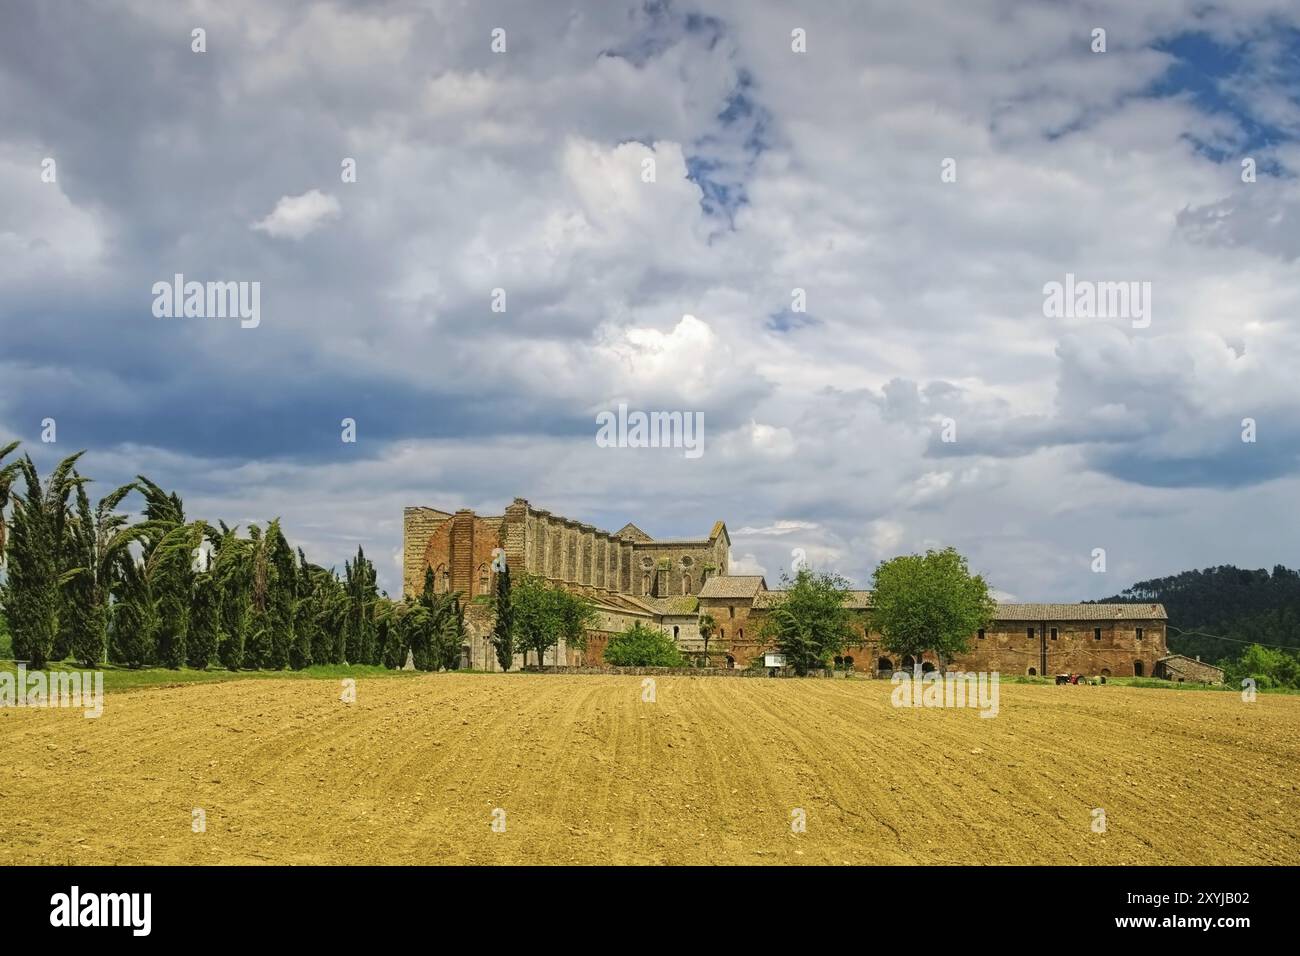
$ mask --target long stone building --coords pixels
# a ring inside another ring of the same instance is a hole
[[[639,621],[667,632],[686,655],[721,667],[746,667],[761,659],[766,649],[760,636],[765,618],[783,598],[783,591],[769,589],[763,576],[728,574],[730,539],[723,521],[716,521],[705,537],[655,539],[630,522],[614,533],[534,507],[518,497],[500,515],[482,516],[466,509],[450,512],[424,507],[405,509],[403,588],[408,595],[420,592],[428,568],[433,570],[435,590],[460,592],[467,605],[468,644],[463,649],[463,665],[479,669],[499,669],[490,642],[494,558],[502,555],[513,573],[520,569],[587,596],[598,613],[584,652],[571,651],[562,645],[547,655],[546,664],[598,664],[608,638]],[[972,636],[971,650],[950,663],[960,669],[1033,675],[1081,673],[1091,676],[1155,676],[1158,662],[1168,661],[1165,609],[1159,604],[1000,604],[991,626]],[[869,622],[870,592],[854,590],[847,597],[861,639],[834,663],[858,671],[876,674],[937,663],[928,652],[920,662],[888,654]],[[698,622],[707,613],[718,625],[705,649]]]

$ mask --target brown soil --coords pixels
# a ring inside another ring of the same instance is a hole
[[[360,680],[355,705],[341,702],[338,681],[238,681],[109,694],[100,719],[85,719],[80,711],[0,709],[0,864],[183,863],[838,863],[1293,864],[1300,862],[1300,697],[1263,695],[1249,705],[1233,693],[1094,687],[1003,685],[1000,716],[982,720],[974,710],[899,710],[890,706],[890,685],[882,681],[659,678],[655,703],[643,703],[637,677],[442,674],[419,678]],[[192,808],[206,811],[206,833],[191,832]],[[806,833],[791,832],[794,809],[806,811]],[[1093,808],[1105,811],[1106,833],[1092,832]],[[505,810],[505,833],[490,827],[497,807]]]

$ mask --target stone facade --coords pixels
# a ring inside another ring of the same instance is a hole
[[[1158,605],[1020,605],[1000,604],[995,620],[987,630],[972,637],[969,650],[948,663],[954,669],[1038,676],[1079,673],[1089,676],[1153,676],[1157,661],[1167,654],[1164,609]],[[879,673],[911,668],[916,663],[909,658],[900,658],[881,649],[881,635],[870,630],[861,645],[845,650],[845,664],[855,670]],[[922,666],[937,664],[936,656],[928,652],[922,656]]]
[[[1156,664],[1155,675],[1160,678],[1176,682],[1219,684],[1224,683],[1224,672],[1222,668],[1201,661],[1199,657],[1194,658],[1176,654],[1161,658]]]
[[[689,657],[716,667],[744,668],[763,655],[762,627],[784,592],[770,590],[762,576],[728,575],[730,540],[723,521],[716,521],[706,538],[657,540],[631,523],[614,533],[531,506],[526,499],[516,498],[501,516],[481,516],[468,510],[448,512],[422,506],[405,509],[403,589],[408,596],[421,591],[426,569],[433,569],[435,589],[461,592],[467,605],[468,640],[463,663],[477,669],[498,670],[491,642],[492,614],[482,600],[493,591],[492,559],[502,552],[513,573],[518,568],[590,598],[597,616],[584,652],[570,651],[562,644],[547,655],[547,666],[600,666],[608,638],[638,622],[663,629]],[[1173,680],[1211,680],[1217,668],[1167,653],[1165,609],[1159,604],[1001,604],[992,626],[972,637],[970,650],[948,664],[962,670],[1049,676],[1060,673],[1080,673],[1090,676],[1167,676]],[[835,663],[858,672],[876,675],[913,667],[916,662],[887,653],[869,623],[870,593],[856,590],[847,596],[860,638]],[[706,648],[699,624],[706,614],[716,623]],[[922,667],[938,665],[929,651],[921,659]]]
[[[514,574],[521,569],[588,597],[598,613],[585,654],[561,646],[547,654],[547,665],[575,666],[600,659],[608,638],[638,622],[660,627],[690,648],[699,642],[697,596],[709,578],[727,574],[731,540],[722,521],[715,522],[707,536],[694,539],[655,539],[630,523],[614,533],[531,506],[526,499],[516,498],[501,516],[481,516],[468,510],[449,512],[427,507],[407,507],[404,514],[403,589],[408,597],[422,591],[426,569],[433,569],[435,590],[460,592],[467,606],[468,641],[463,653],[463,664],[478,669],[498,669],[491,643],[491,613],[474,599],[489,597],[493,591],[493,559],[502,554]]]
[[[501,516],[480,516],[466,509],[451,513],[424,507],[406,508],[404,519],[404,592],[409,595],[421,591],[426,567],[435,569],[435,587],[461,592],[468,599],[488,592],[493,555],[500,549],[511,569],[522,569],[591,596],[621,596],[664,599],[697,595],[708,577],[727,574],[730,542],[724,523],[716,521],[707,537],[695,539],[654,539],[630,523],[614,534],[544,510],[533,509],[525,499],[516,498]]]

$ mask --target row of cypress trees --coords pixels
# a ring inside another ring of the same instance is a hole
[[[456,666],[464,633],[464,615],[457,595],[434,595],[430,580],[419,599],[394,603],[378,593],[375,567],[360,547],[342,575],[309,562],[302,550],[290,548],[277,519],[241,534],[226,524],[187,519],[181,499],[143,476],[107,494],[92,507],[76,454],[61,461],[43,483],[29,455],[0,468],[0,556],[5,572],[0,598],[12,637],[14,657],[38,667],[70,658],[86,668],[108,661],[130,667],[155,666],[205,668],[218,663],[228,669],[300,669],[315,663],[404,665],[409,654],[422,670]],[[144,498],[143,519],[134,523],[117,509],[136,491]],[[15,442],[0,448],[0,464],[19,444]],[[12,513],[7,527],[3,510],[12,501]]]

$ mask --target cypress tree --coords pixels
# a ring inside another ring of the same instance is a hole
[[[19,464],[15,462],[0,468],[0,566],[4,565],[7,537],[7,527],[4,514],[9,502],[13,478],[18,474]],[[13,441],[0,448],[0,463],[20,445],[20,441]]]
[[[43,667],[53,650],[57,629],[60,598],[57,582],[57,563],[53,549],[52,530],[40,511],[39,505],[29,498],[15,500],[10,539],[4,602],[12,634],[13,655],[16,659],[29,661],[33,667]]]
[[[496,575],[494,600],[495,620],[492,640],[498,663],[503,671],[509,671],[513,663],[513,646],[512,623],[513,612],[511,598],[511,585],[508,565],[502,567]]]
[[[290,650],[290,666],[298,670],[308,666],[317,660],[315,653],[323,647],[320,638],[321,631],[323,571],[307,562],[304,552],[300,547],[297,551],[298,562],[296,566],[297,596],[293,608],[293,643]]]
[[[193,602],[190,613],[188,634],[186,646],[189,666],[202,671],[215,662],[222,616],[221,600],[222,596],[220,585],[214,574],[210,571],[196,575],[193,591]]]
[[[405,663],[408,647],[403,637],[396,611],[396,606],[390,601],[385,601],[377,623],[379,638],[382,648],[381,663],[389,669],[400,669]]]
[[[156,644],[159,618],[155,601],[143,564],[132,559],[128,553],[120,561],[117,585],[111,616],[110,658],[113,662],[136,669],[149,662]]]
[[[158,609],[157,661],[170,668],[179,668],[187,660],[186,648],[194,575],[191,552],[200,543],[194,540],[195,530],[187,527],[181,499],[175,494],[169,494],[142,474],[136,479],[146,500],[145,517],[153,529],[146,543],[144,555]]]
[[[313,649],[313,658],[317,663],[342,664],[342,653],[348,603],[346,590],[332,570],[331,570],[320,574],[320,595],[317,614],[319,626]]]
[[[439,632],[439,645],[441,652],[441,666],[448,670],[459,669],[465,637],[464,612],[459,593],[453,593],[448,602]]]
[[[108,639],[108,607],[94,599],[93,586],[79,581],[76,588],[70,594],[71,600],[67,608],[70,634],[70,655],[82,668],[96,668],[105,661]]]
[[[271,659],[271,623],[269,609],[271,569],[267,557],[265,537],[258,526],[250,525],[251,572],[250,609],[243,665],[246,669],[260,669],[268,666]]]
[[[61,629],[66,625],[71,656],[83,667],[98,667],[104,661],[108,648],[108,636],[110,596],[121,561],[129,559],[129,547],[149,532],[145,524],[130,525],[127,517],[115,512],[121,501],[137,487],[133,484],[122,486],[102,498],[92,512],[82,479],[77,475],[76,506],[68,525],[70,564],[74,566],[69,572],[64,591],[64,608]]]
[[[73,468],[80,452],[61,461],[43,489],[30,455],[17,463],[17,471],[25,480],[25,493],[14,501],[12,524],[8,548],[4,603],[13,637],[13,651],[16,659],[29,661],[34,668],[42,668],[52,659],[59,631],[59,615],[63,600],[60,590],[61,561],[66,552],[63,537],[66,530],[67,498],[71,488],[80,480],[73,477]]]
[[[248,540],[239,538],[234,531],[221,522],[221,532],[214,534],[215,554],[213,573],[220,589],[220,626],[218,638],[218,658],[223,666],[231,670],[237,670],[243,666],[250,612],[249,595],[251,576],[251,545]]]
[[[267,667],[277,670],[283,669],[290,664],[290,653],[294,643],[294,605],[296,598],[296,571],[294,555],[283,535],[277,518],[269,524],[267,531],[267,556],[269,567],[267,618],[270,640]]]
[[[374,662],[375,646],[375,627],[374,612],[377,601],[375,570],[372,563],[365,557],[363,550],[359,546],[355,561],[345,564],[345,574],[348,605],[344,634],[344,657],[347,663],[366,664]]]
[[[244,666],[244,651],[249,621],[249,609],[247,603],[240,599],[232,600],[232,594],[223,589],[221,605],[221,628],[219,634],[218,659],[225,668],[234,671]]]

